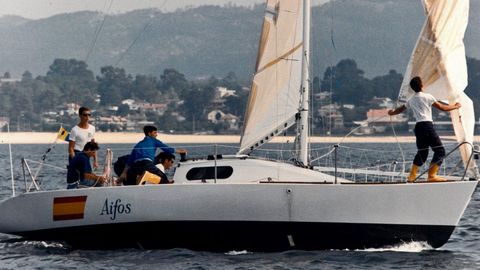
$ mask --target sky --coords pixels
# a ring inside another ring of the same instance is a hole
[[[262,3],[266,1],[262,0],[0,0],[0,17],[4,15],[18,15],[26,18],[33,19],[45,18],[60,13],[67,13],[85,10],[92,10],[110,14],[122,13],[136,9],[153,8],[158,8],[164,12],[173,11],[179,8],[190,6],[207,5],[224,5],[230,3],[234,3],[240,5],[250,6],[257,3]],[[313,4],[319,4],[328,0],[313,0]]]

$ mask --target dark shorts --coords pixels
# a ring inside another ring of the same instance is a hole
[[[137,183],[136,178],[137,180],[137,176],[141,175],[146,171],[148,171],[159,176],[163,175],[159,168],[157,168],[153,162],[149,160],[141,160],[136,162],[128,169],[127,173],[127,177],[125,181],[124,180],[124,185],[136,185]]]
[[[426,161],[428,157],[429,149],[430,147],[434,153],[431,163],[435,163],[441,165],[442,161],[445,156],[445,150],[439,137],[435,130],[432,122],[418,122],[415,126],[414,132],[416,137],[417,153],[414,159],[414,164],[418,166],[422,166]]]

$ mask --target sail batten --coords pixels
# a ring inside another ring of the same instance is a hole
[[[287,60],[294,61],[300,61],[300,59],[288,59],[287,57],[291,56],[293,54],[302,47],[302,44],[300,43],[292,49],[284,54],[268,63],[264,66],[258,69],[257,74],[262,72],[272,66],[283,60],[289,61]]]
[[[474,162],[470,162],[469,157],[472,152],[471,145],[473,141],[474,114],[473,103],[464,91],[468,83],[467,67],[463,39],[468,22],[469,0],[423,0],[423,4],[427,18],[414,49],[405,73],[398,99],[403,104],[413,93],[409,86],[409,81],[416,76],[421,77],[424,84],[424,91],[430,93],[438,100],[446,100],[451,103],[460,102],[463,107],[450,113],[451,118],[456,138],[459,143],[466,142],[471,143],[461,146],[461,155],[465,166],[468,170],[469,176],[476,177],[478,173]]]
[[[241,140],[239,154],[248,154],[254,149],[269,141],[273,136],[281,133],[294,124],[295,116],[299,110],[303,43],[303,0],[267,0],[264,19],[259,44],[255,75],[254,75],[247,107]]]

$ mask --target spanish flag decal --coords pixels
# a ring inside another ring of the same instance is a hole
[[[84,217],[85,204],[88,196],[74,196],[72,197],[55,197],[53,201],[53,221],[71,220],[78,219],[83,219]]]

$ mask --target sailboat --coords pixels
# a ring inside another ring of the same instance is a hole
[[[0,202],[0,232],[21,236],[28,239],[53,240],[65,241],[77,247],[94,248],[111,248],[129,246],[144,248],[188,248],[198,250],[226,251],[233,250],[265,251],[333,249],[352,249],[389,246],[412,241],[424,241],[435,249],[446,243],[460,220],[478,183],[476,179],[431,183],[421,182],[361,183],[333,174],[312,169],[309,163],[308,127],[310,0],[267,0],[256,66],[239,150],[237,154],[228,156],[216,153],[205,159],[188,160],[177,165],[174,176],[175,183],[170,185],[114,186],[68,190],[52,190],[23,193]],[[298,148],[295,159],[290,161],[275,161],[253,157],[249,155],[277,135],[282,134],[294,124],[297,128],[296,144]],[[434,2],[447,4],[448,0]]]

